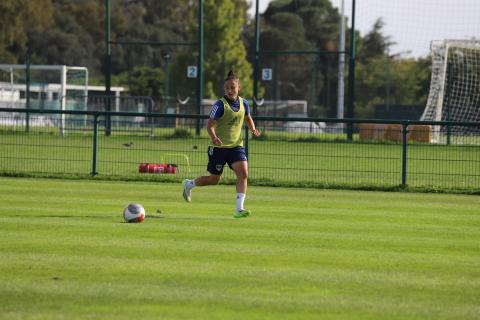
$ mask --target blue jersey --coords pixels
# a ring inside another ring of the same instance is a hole
[[[213,105],[210,114],[210,119],[217,120],[223,116],[224,110],[224,106],[223,102],[219,99]],[[232,102],[226,97],[224,97],[228,102],[231,108],[234,112],[238,112],[240,105],[239,99],[236,99],[236,100]],[[247,100],[243,98],[242,97],[245,111],[245,115],[249,115],[250,113],[249,105]]]

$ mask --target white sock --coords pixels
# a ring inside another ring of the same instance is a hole
[[[237,193],[236,198],[236,210],[239,211],[243,210],[244,208],[244,202],[246,194],[244,193]]]

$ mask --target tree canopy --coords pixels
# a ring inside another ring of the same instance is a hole
[[[112,71],[115,84],[127,86],[132,95],[173,96],[192,96],[196,89],[195,80],[186,77],[187,66],[197,64],[198,50],[195,44],[198,40],[198,0],[186,0],[175,2],[168,0],[111,0],[111,39],[118,42],[125,41],[150,42],[152,45],[112,45]],[[274,69],[274,81],[260,81],[262,95],[268,99],[293,99],[308,100],[311,116],[334,116],[336,104],[339,24],[340,14],[329,0],[273,0],[261,17],[260,47],[263,52],[282,51],[319,52],[315,54],[261,54],[259,67]],[[62,64],[88,67],[92,83],[103,84],[105,65],[105,1],[91,0],[74,1],[68,0],[1,0],[0,5],[0,63],[24,63],[28,53],[33,64]],[[390,56],[389,49],[393,43],[390,37],[384,33],[384,22],[379,18],[365,36],[357,35],[356,114],[368,116],[375,104],[385,103],[387,83],[389,101],[405,103],[425,103],[428,89],[429,63],[426,59],[404,59]],[[205,68],[205,97],[214,98],[222,94],[223,80],[231,68],[240,76],[243,96],[251,98],[253,93],[254,37],[254,22],[246,11],[255,1],[243,0],[204,0]],[[161,45],[161,43],[185,43],[185,45]],[[172,92],[165,92],[167,80]]]

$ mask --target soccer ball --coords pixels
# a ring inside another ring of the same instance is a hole
[[[130,203],[123,211],[123,215],[125,222],[132,223],[138,223],[144,221],[145,217],[145,210],[142,205],[135,203]]]

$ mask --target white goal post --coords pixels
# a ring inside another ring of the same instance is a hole
[[[430,89],[426,107],[420,120],[435,121],[451,121],[480,122],[480,40],[442,40],[440,41],[432,41],[431,46],[432,68]],[[444,140],[446,128],[435,126],[432,136],[432,142],[440,143]],[[454,128],[447,128],[457,134],[464,135],[473,134],[479,134],[478,129],[457,126]]]
[[[27,108],[26,101],[27,83],[30,95],[37,97],[31,99],[29,108],[38,108],[46,105],[48,109],[52,109],[67,110],[67,98],[72,97],[79,96],[83,97],[85,106],[87,101],[88,91],[88,69],[83,67],[60,65],[28,65],[29,73],[27,76],[27,65],[23,64],[0,64],[0,106],[6,108]],[[60,131],[63,136],[65,128],[65,114],[61,114],[59,119]],[[30,79],[28,84],[27,78]]]

